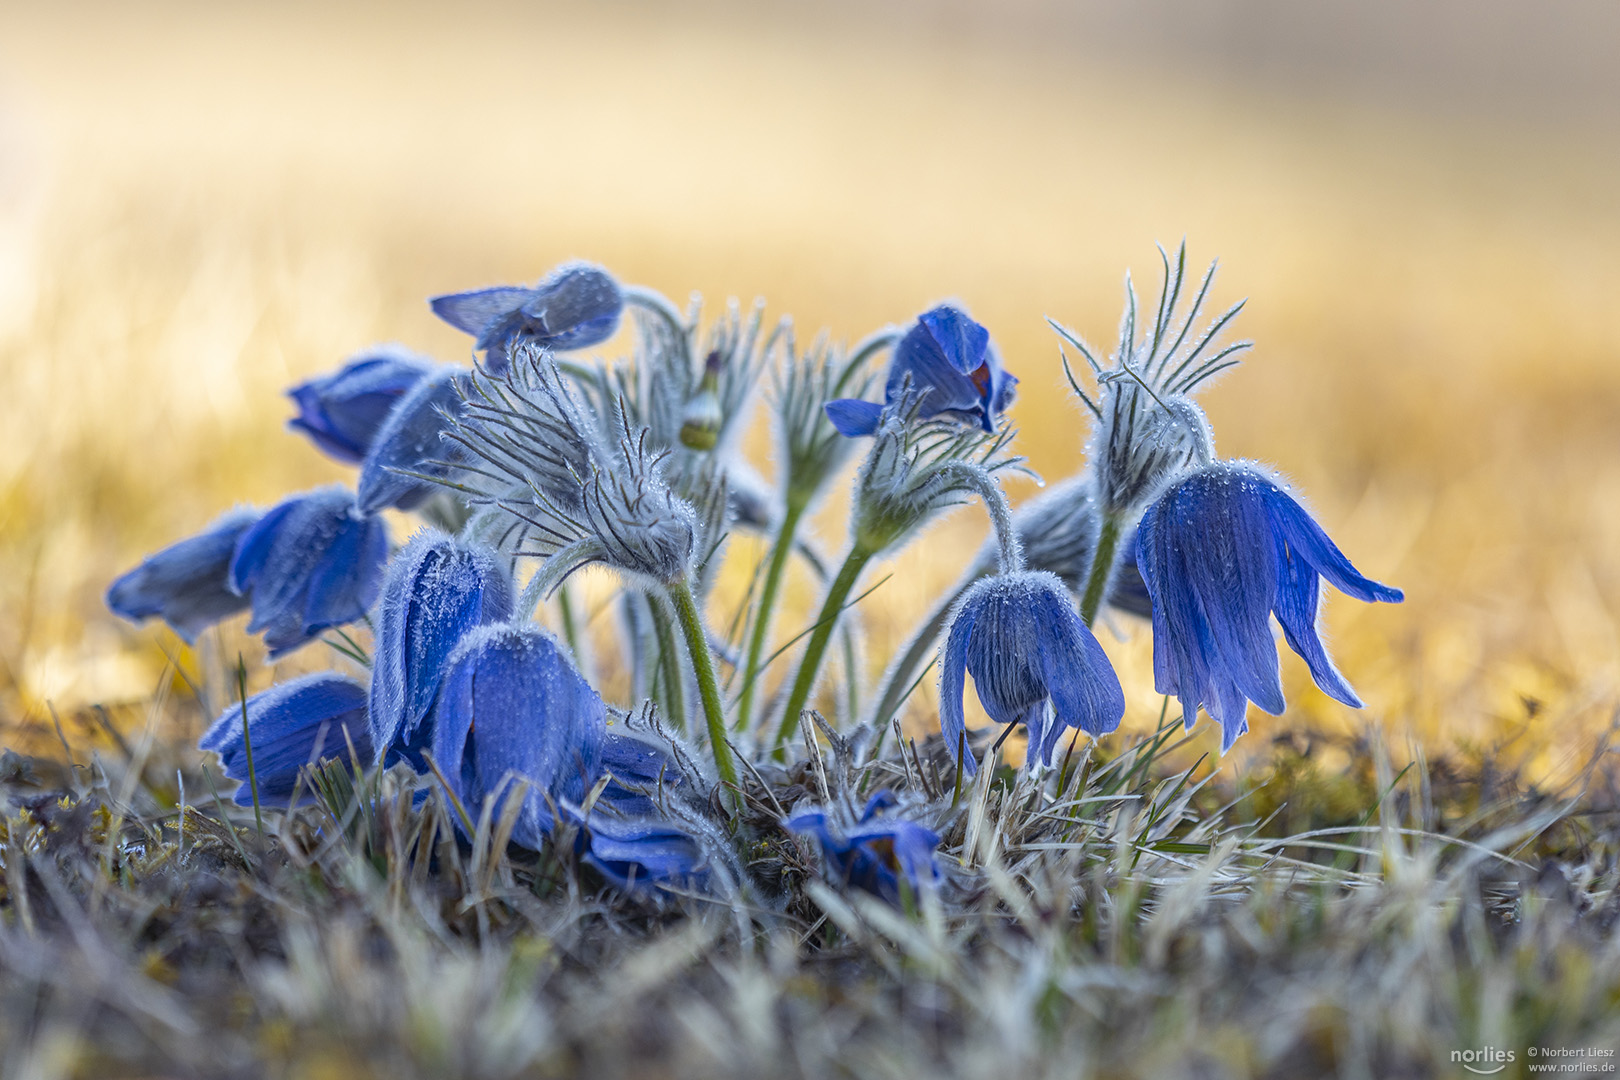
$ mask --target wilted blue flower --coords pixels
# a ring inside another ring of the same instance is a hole
[[[144,559],[140,565],[112,582],[105,599],[111,611],[134,622],[155,616],[161,617],[190,645],[205,628],[249,606],[248,598],[229,587],[230,567],[238,539],[258,519],[258,512],[248,509],[236,509],[218,519],[199,534],[176,543]]]
[[[248,625],[249,632],[265,631],[265,642],[274,658],[318,636],[322,631],[360,619],[377,599],[387,555],[387,530],[382,520],[359,512],[352,494],[338,485],[291,497],[269,511],[240,536],[229,570],[228,587],[250,597],[253,615]]]
[[[288,427],[305,433],[327,454],[340,461],[357,465],[364,459],[384,421],[397,401],[433,368],[433,362],[398,346],[383,345],[359,355],[335,372],[303,382],[287,391],[300,414],[288,422]]]
[[[508,367],[507,349],[514,343],[526,342],[561,351],[583,349],[605,341],[616,331],[624,306],[624,295],[615,279],[601,267],[585,262],[568,262],[556,268],[535,287],[497,287],[435,297],[429,301],[434,313],[451,325],[476,337],[474,349],[485,352],[485,365],[492,374],[501,375]]]
[[[364,766],[372,757],[366,718],[366,689],[351,678],[328,672],[298,678],[249,697],[246,703],[248,733],[251,737],[253,769],[261,805],[287,807],[302,767],[326,758],[349,759],[351,742],[359,763]],[[198,743],[200,749],[218,753],[226,776],[241,783],[234,800],[241,806],[253,804],[241,702],[227,708]]]
[[[461,446],[442,437],[464,410],[465,369],[445,366],[422,377],[395,405],[382,424],[362,464],[357,484],[359,505],[365,513],[376,513],[385,508],[413,509],[439,489],[439,485],[409,473],[446,478],[463,455]]]
[[[1176,481],[1146,510],[1137,534],[1137,562],[1152,601],[1155,689],[1178,697],[1189,728],[1202,705],[1223,727],[1223,752],[1247,729],[1247,702],[1252,701],[1268,713],[1280,714],[1284,707],[1277,649],[1268,618],[1275,612],[1289,646],[1305,660],[1319,688],[1353,708],[1363,704],[1328,657],[1316,626],[1322,578],[1362,601],[1400,602],[1404,593],[1362,576],[1303,508],[1262,468],[1251,462],[1229,461],[1202,466]]]
[[[465,636],[478,626],[506,621],[512,614],[513,600],[511,579],[492,549],[426,529],[415,536],[393,559],[386,576],[377,622],[369,710],[373,743],[379,756],[406,757],[420,769],[426,767],[419,757],[430,736],[422,724],[432,709],[448,659]]]
[[[941,659],[941,728],[948,749],[954,757],[966,731],[963,709],[964,673],[972,673],[979,698],[992,720],[1000,724],[1025,723],[1029,737],[1029,758],[1048,766],[1063,729],[1079,727],[1095,737],[1116,729],[1126,709],[1122,689],[1104,651],[1077,613],[1059,578],[1048,572],[1024,571],[987,577],[973,584],[965,593],[954,616]],[[972,754],[963,752],[960,763],[968,775],[978,768]],[[1047,701],[1052,703],[1052,716],[1048,718]]]
[[[709,861],[702,845],[692,833],[672,822],[656,818],[615,819],[599,813],[590,817],[584,859],[622,890],[629,891],[654,886],[670,885],[695,890],[705,889],[710,875]]]
[[[942,415],[976,423],[987,432],[993,432],[1002,412],[1012,403],[1018,379],[1005,370],[985,328],[954,305],[942,304],[922,314],[897,345],[888,373],[884,404],[892,405],[907,384],[922,395],[919,415],[924,419]],[[840,399],[824,405],[829,420],[842,434],[853,437],[875,434],[884,405],[857,399]]]
[[[513,834],[514,842],[536,849],[554,826],[550,804],[580,803],[599,770],[605,733],[605,705],[548,633],[534,626],[495,625],[472,631],[451,658],[434,715],[433,756],[475,821],[487,797],[496,799],[495,816],[519,777],[530,785]]]
[[[843,830],[830,823],[826,811],[814,806],[798,808],[782,822],[787,831],[816,838],[830,873],[843,885],[857,887],[898,905],[902,899],[902,880],[914,896],[937,885],[941,875],[934,856],[941,839],[936,833],[915,821],[892,815],[879,816],[879,812],[894,808],[896,801],[892,793],[884,789],[871,796],[855,826]]]

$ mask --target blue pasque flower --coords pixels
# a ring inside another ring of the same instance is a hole
[[[649,816],[660,812],[671,798],[691,799],[704,797],[693,791],[695,774],[689,757],[682,761],[673,743],[655,735],[625,728],[623,724],[610,724],[603,745],[601,767],[611,777],[598,798],[598,806],[607,807],[624,816]]]
[[[105,597],[110,611],[136,622],[155,616],[162,618],[190,645],[203,629],[248,607],[249,599],[229,586],[229,570],[238,539],[258,519],[257,511],[241,508],[224,515],[197,535],[178,542],[144,559],[140,565],[113,581]]]
[[[246,700],[247,734],[251,736],[253,772],[261,805],[287,807],[301,769],[325,758],[349,759],[351,744],[362,767],[373,757],[366,718],[366,689],[352,679],[329,672],[305,676],[251,696]],[[218,753],[226,776],[241,783],[234,800],[241,806],[251,805],[253,793],[249,778],[247,741],[243,729],[243,706],[240,702],[227,708],[199,742],[199,749]]]
[[[624,294],[615,279],[599,266],[584,262],[570,262],[557,267],[535,287],[497,287],[435,297],[428,301],[436,315],[457,328],[476,337],[474,348],[485,353],[485,365],[492,374],[501,375],[508,367],[508,349],[513,344],[525,342],[560,351],[583,349],[605,341],[616,331],[624,306]]]
[[[453,429],[455,420],[464,414],[467,370],[447,365],[425,375],[396,402],[379,429],[363,461],[357,483],[358,504],[365,513],[376,513],[388,507],[413,510],[441,487],[426,477],[448,478],[465,455],[460,444],[446,439],[445,433]]]
[[[1012,403],[1018,379],[1005,370],[985,328],[954,305],[942,304],[922,314],[896,346],[885,388],[885,405],[892,405],[907,384],[922,395],[919,415],[923,419],[943,415],[977,424],[992,433],[1001,414]],[[840,399],[824,405],[829,420],[842,434],[853,437],[875,434],[884,405],[857,399]]]
[[[1029,731],[1029,759],[1048,766],[1063,729],[1076,727],[1096,736],[1115,730],[1124,715],[1125,701],[1120,683],[1099,643],[1080,618],[1059,578],[1049,572],[1017,571],[984,578],[968,587],[954,614],[941,660],[940,726],[948,749],[954,758],[966,735],[963,708],[964,673],[972,673],[979,698],[992,720],[1000,724],[1024,723]],[[977,767],[972,754],[964,752],[959,760],[965,772],[973,775]]]
[[[934,856],[941,839],[935,832],[916,822],[896,815],[879,814],[895,807],[897,801],[891,791],[881,790],[869,799],[856,824],[847,828],[836,827],[822,808],[803,805],[782,821],[787,831],[816,838],[830,875],[843,885],[856,887],[898,904],[902,897],[902,881],[914,896],[937,885],[941,875]]]
[[[433,720],[432,747],[435,760],[475,822],[486,799],[494,798],[496,818],[519,777],[530,785],[512,839],[526,847],[537,848],[553,826],[551,805],[578,804],[599,772],[606,722],[605,705],[550,635],[536,626],[494,625],[472,631],[452,656],[441,686]]]
[[[583,859],[622,890],[631,891],[652,886],[675,886],[698,890],[706,888],[711,872],[710,861],[703,846],[692,832],[673,822],[655,817],[620,819],[597,812],[590,817]]]
[[[426,767],[419,756],[430,736],[423,723],[433,706],[448,659],[464,637],[478,626],[509,620],[513,607],[513,589],[509,574],[492,549],[429,529],[418,533],[392,560],[385,580],[377,621],[369,709],[372,737],[378,756],[394,760],[404,756],[420,769]]]
[[[360,513],[350,492],[338,485],[291,497],[264,514],[238,540],[229,570],[228,587],[250,598],[253,613],[248,632],[264,631],[272,659],[318,636],[324,630],[363,618],[378,596],[387,555],[387,529],[381,519]]]
[[[288,421],[288,427],[306,433],[322,451],[340,461],[357,465],[365,458],[378,432],[395,403],[433,368],[433,362],[398,346],[383,345],[356,356],[337,371],[301,383],[286,391],[298,410],[298,416]]]
[[[1290,647],[1305,660],[1317,685],[1332,697],[1356,708],[1363,704],[1328,657],[1316,624],[1322,578],[1362,601],[1400,602],[1404,593],[1362,576],[1303,508],[1260,465],[1244,461],[1224,461],[1197,468],[1171,484],[1145,512],[1137,533],[1137,562],[1152,601],[1155,689],[1178,698],[1190,728],[1201,705],[1223,726],[1223,753],[1247,728],[1246,713],[1249,700],[1274,716],[1284,709],[1277,648],[1268,620],[1274,612]]]

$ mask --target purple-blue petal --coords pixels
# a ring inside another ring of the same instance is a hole
[[[299,414],[288,422],[289,428],[305,432],[325,453],[342,462],[357,464],[363,460],[393,405],[433,367],[432,361],[397,346],[381,346],[355,357],[335,372],[303,382],[287,391]]]
[[[435,314],[455,328],[479,338],[491,326],[521,309],[535,294],[535,290],[527,287],[502,286],[431,297],[428,304]]]
[[[447,366],[422,378],[390,411],[362,465],[358,481],[358,504],[365,513],[376,513],[386,508],[413,509],[437,490],[439,485],[409,473],[445,478],[451,475],[462,448],[442,438],[454,418],[463,412],[462,383],[466,370]]]
[[[362,765],[372,758],[365,713],[366,689],[353,679],[328,672],[298,678],[247,698],[245,711],[252,745],[252,770],[262,805],[287,807],[297,783],[297,775],[304,766],[325,758],[349,759],[351,742]],[[240,805],[251,805],[253,789],[249,779],[247,742],[243,730],[243,705],[239,702],[226,708],[199,742],[199,749],[218,753],[226,776],[241,783],[234,800]]]
[[[144,559],[140,565],[113,581],[106,595],[106,604],[114,613],[137,623],[154,616],[163,618],[189,645],[203,629],[248,607],[248,598],[230,587],[230,567],[237,542],[259,517],[256,511],[238,508],[220,518],[197,535],[178,542]]]
[[[882,405],[858,399],[838,399],[824,404],[824,410],[828,419],[839,433],[847,437],[869,436],[875,433],[880,423],[883,410]]]

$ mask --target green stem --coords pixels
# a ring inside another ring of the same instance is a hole
[[[802,711],[809,699],[821,663],[841,612],[862,570],[875,553],[857,542],[852,548],[829,588],[791,690],[776,740],[777,752],[781,751],[797,729]]]
[[[701,616],[688,581],[683,577],[668,585],[668,592],[681,625],[692,660],[703,705],[714,761],[722,783],[734,790],[738,788],[738,776],[727,739],[721,697],[712,657],[704,632]]]
[[[649,593],[646,597],[659,651],[658,664],[656,668],[655,685],[661,683],[664,689],[664,704],[670,720],[680,732],[685,732],[687,719],[684,698],[684,681],[672,627],[667,612],[655,594]]]
[[[745,731],[751,720],[753,703],[761,660],[771,624],[771,618],[788,559],[793,549],[797,527],[807,501],[790,499],[786,505],[756,609],[743,676],[743,683],[738,706],[737,728]]]
[[[1117,515],[1104,516],[1101,526],[1081,605],[1081,615],[1085,624],[1090,628],[1103,603],[1114,567],[1116,549],[1121,535],[1121,520]]]

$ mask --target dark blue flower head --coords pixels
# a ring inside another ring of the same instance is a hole
[[[421,771],[426,768],[419,752],[428,745],[430,734],[424,723],[433,706],[447,662],[462,639],[476,627],[509,620],[513,607],[513,589],[508,573],[491,548],[424,529],[391,560],[378,613],[369,705],[372,740],[378,755],[391,762],[403,756]]]
[[[288,807],[301,768],[327,758],[349,761],[351,742],[361,766],[371,761],[371,744],[366,722],[366,689],[352,679],[329,672],[303,677],[251,696],[246,702],[247,734],[251,736],[253,769],[261,805]],[[241,783],[234,800],[242,806],[252,805],[252,786],[249,780],[247,743],[243,729],[243,706],[240,702],[227,708],[199,742],[199,749],[218,753],[226,776]]]
[[[616,724],[606,733],[601,761],[602,767],[611,777],[598,799],[598,805],[609,807],[624,816],[650,816],[662,810],[660,803],[669,797],[690,795],[693,785],[670,744],[653,735],[624,729],[623,724]]]
[[[650,887],[669,886],[699,891],[707,887],[711,872],[710,862],[702,844],[691,832],[672,822],[654,817],[617,819],[598,813],[590,817],[584,860],[623,891],[634,891]]]
[[[433,722],[432,746],[435,759],[475,822],[486,799],[495,799],[495,817],[520,778],[530,785],[512,838],[521,845],[536,849],[553,827],[551,805],[579,804],[599,772],[605,731],[606,706],[551,637],[535,626],[495,625],[472,631],[452,656],[440,690]]]
[[[1029,731],[1028,759],[1049,766],[1063,729],[1076,727],[1096,736],[1116,729],[1126,709],[1122,688],[1103,649],[1081,619],[1060,580],[1050,572],[1022,571],[983,578],[966,591],[953,617],[941,661],[941,730],[953,758],[966,737],[963,707],[964,673],[972,673],[979,698],[991,719],[1000,724],[1024,723]],[[963,752],[960,763],[968,775],[978,768],[972,754]]]
[[[1013,402],[1017,378],[1004,369],[987,330],[955,305],[943,304],[923,313],[896,346],[885,388],[885,405],[893,405],[907,385],[922,395],[919,416],[924,419],[942,415],[977,424],[987,432],[993,432],[1003,411]],[[852,437],[875,434],[884,405],[856,399],[840,399],[824,405],[828,418],[841,434]]]
[[[935,832],[912,820],[880,812],[892,809],[897,802],[891,792],[884,790],[872,795],[855,826],[840,829],[830,822],[826,810],[813,806],[798,808],[782,822],[787,831],[816,838],[831,876],[846,887],[854,886],[896,904],[901,902],[903,881],[913,895],[937,886],[941,875],[934,856],[941,839]]]
[[[570,262],[557,267],[535,287],[497,287],[435,297],[429,301],[434,313],[453,326],[476,337],[475,349],[484,352],[486,369],[498,376],[508,370],[508,349],[515,344],[530,343],[550,349],[565,351],[587,348],[609,339],[617,328],[624,306],[624,295],[617,281],[602,267],[584,262]]]
[[[464,414],[465,369],[446,365],[420,378],[395,404],[384,421],[362,463],[357,485],[359,506],[365,513],[376,513],[385,508],[414,509],[441,487],[421,476],[448,477],[463,454],[462,446],[443,437],[452,428],[454,419]]]
[[[1362,576],[1303,508],[1264,470],[1252,462],[1226,461],[1197,468],[1170,485],[1145,512],[1137,533],[1137,563],[1152,601],[1155,684],[1159,692],[1177,696],[1190,728],[1201,705],[1223,726],[1223,753],[1246,728],[1247,702],[1252,701],[1268,713],[1280,714],[1284,707],[1276,643],[1269,622],[1274,612],[1290,647],[1304,659],[1320,689],[1354,708],[1362,703],[1328,657],[1316,625],[1322,577],[1350,596],[1366,601],[1400,602],[1403,592]]]
[[[140,565],[112,582],[105,599],[112,612],[136,622],[155,616],[162,618],[190,645],[198,634],[209,626],[248,607],[249,599],[229,586],[229,570],[239,537],[259,518],[256,510],[238,509],[224,515],[199,534],[176,543],[144,559]]]
[[[327,454],[344,463],[359,464],[366,456],[379,430],[395,403],[433,368],[433,362],[398,346],[383,345],[358,355],[335,372],[303,382],[286,391],[298,410],[298,416],[288,421],[289,428],[304,432]]]
[[[291,497],[267,512],[239,537],[229,569],[228,587],[250,597],[253,614],[247,629],[253,633],[262,631],[273,659],[313,639],[325,630],[361,619],[378,597],[388,546],[386,526],[380,519],[359,512],[352,494],[338,485]]]

